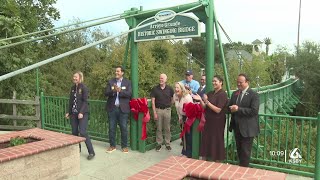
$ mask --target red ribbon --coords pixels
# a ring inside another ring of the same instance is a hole
[[[187,119],[184,125],[184,128],[180,135],[180,139],[187,131],[189,134],[190,130],[190,129],[195,120],[198,119],[200,120],[199,126],[197,128],[198,131],[202,131],[204,127],[205,122],[204,111],[203,107],[199,104],[195,104],[191,102],[189,103],[185,103],[183,109],[184,112],[186,113]]]
[[[138,98],[136,99],[132,99],[129,103],[131,111],[133,114],[133,118],[136,120],[138,120],[139,113],[143,113],[144,115],[142,119],[142,135],[141,140],[145,140],[147,137],[147,130],[146,125],[148,121],[149,123],[150,117],[148,105],[147,99],[145,98]]]

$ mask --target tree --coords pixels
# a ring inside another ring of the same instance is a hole
[[[225,53],[230,50],[244,50],[250,53],[252,50],[252,46],[251,44],[247,44],[239,41],[240,42],[227,43],[223,44],[223,45],[225,52]]]
[[[58,10],[52,6],[57,1],[55,0],[1,0],[0,7],[0,39],[2,39],[27,33],[49,28],[53,27],[52,20],[57,20],[60,16]],[[38,48],[39,42],[34,42],[25,44],[3,49],[0,50],[0,75],[8,73],[34,63],[38,61]],[[10,97],[13,89],[21,92],[17,92],[18,98],[27,94],[31,97],[35,95],[34,83],[26,83],[29,82],[35,81],[35,75],[34,71],[31,71],[2,82],[0,86],[1,92],[1,96]],[[2,41],[0,45],[2,45],[19,41],[24,40],[23,38],[6,41]],[[5,87],[12,87],[10,88],[3,88]],[[31,94],[30,90],[34,92]]]
[[[266,56],[268,56],[269,50],[269,46],[272,42],[271,43],[271,38],[267,37],[264,39],[264,42],[266,46]]]
[[[190,53],[192,53],[192,56],[196,58],[198,60],[203,64],[205,64],[206,55],[206,50],[205,45],[206,47],[205,39],[201,37],[196,37],[198,38],[193,38],[185,43],[185,45]]]
[[[320,44],[313,42],[307,41],[301,44],[298,55],[292,56],[288,58],[288,68],[290,69],[290,73],[292,73],[298,77],[302,81],[304,87],[301,95],[302,107],[297,110],[303,114],[301,115],[308,116],[316,116],[318,111],[320,107],[319,103],[320,95],[320,63],[319,59],[320,49]]]
[[[206,63],[206,43],[205,38],[201,37],[196,37],[198,38],[193,38],[189,41],[185,43],[185,44],[188,49],[189,53],[191,53],[193,57],[197,59],[197,63],[203,67]],[[214,62],[217,63],[221,63],[222,61],[219,46],[219,44],[217,39],[215,39],[214,42]],[[225,51],[224,51],[225,53],[227,52]]]
[[[169,42],[165,41],[155,41],[157,42],[153,43],[153,47],[151,48],[152,56],[159,62],[165,62],[168,58],[168,49],[166,48]]]
[[[53,27],[52,20],[56,20],[60,18],[59,11],[53,6],[56,2],[56,0],[36,0],[38,1],[30,0],[1,0],[0,7],[1,11],[0,12],[0,38],[6,38],[15,36],[36,31],[51,28]],[[5,41],[8,43],[17,41],[13,40],[11,41]],[[42,33],[38,35],[43,35]]]
[[[271,81],[272,84],[280,83],[283,79],[286,72],[286,60],[290,55],[285,47],[278,47],[275,51],[271,56],[266,57],[266,62],[268,65],[267,71],[268,71]]]

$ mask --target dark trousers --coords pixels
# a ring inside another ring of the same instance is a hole
[[[235,130],[235,136],[237,151],[239,161],[239,165],[244,167],[248,167],[249,165],[250,160],[251,152],[253,141],[254,138],[252,137],[243,137],[240,132],[239,127],[237,124],[234,130]]]
[[[95,154],[90,138],[88,134],[87,135],[88,117],[88,113],[84,113],[86,114],[83,114],[83,118],[82,119],[78,119],[78,114],[75,114],[71,115],[71,122],[72,131],[72,135],[78,136],[80,132],[80,135],[81,137],[85,137],[86,138],[85,143],[87,147],[88,153],[91,154]]]
[[[127,125],[129,113],[123,113],[120,108],[116,108],[109,112],[108,111],[109,129],[109,136],[110,146],[115,147],[116,147],[116,132],[117,124],[119,124],[121,133],[121,148],[125,148],[127,147],[128,135]]]
[[[187,143],[183,146],[182,150],[182,154],[188,157],[189,158],[193,157],[192,156],[192,128],[191,126],[189,134],[187,131],[184,136],[183,138],[182,136],[182,140],[184,141],[183,139],[185,138],[185,143]],[[183,123],[185,123],[186,119],[186,116],[183,116],[182,121],[183,119]],[[183,148],[186,147],[186,149]]]

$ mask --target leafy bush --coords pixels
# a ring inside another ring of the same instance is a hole
[[[14,138],[11,138],[10,141],[10,145],[11,147],[21,145],[27,143],[27,140],[26,139],[19,136],[18,136]]]

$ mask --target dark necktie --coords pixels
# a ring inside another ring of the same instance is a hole
[[[242,91],[239,91],[239,94],[237,98],[236,103],[237,105],[241,103]]]
[[[77,107],[77,95],[76,97],[77,91],[77,86],[74,94],[74,99],[72,108],[72,112],[76,114],[77,112],[78,114]]]

